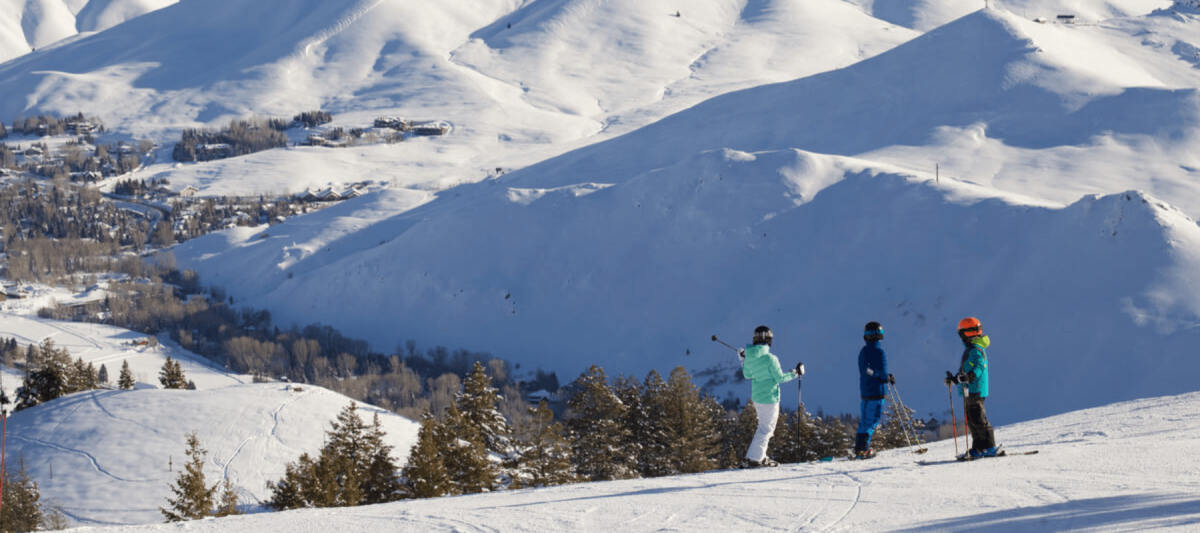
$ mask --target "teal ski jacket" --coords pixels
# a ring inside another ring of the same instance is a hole
[[[960,372],[973,375],[973,379],[968,383],[960,386],[960,395],[964,394],[964,388],[966,393],[977,394],[985,399],[989,393],[988,362],[985,349],[990,345],[990,338],[984,334],[983,336],[975,337],[964,343],[964,350],[962,362],[960,368]]]
[[[784,373],[776,356],[770,353],[768,345],[747,345],[745,349],[745,358],[742,364],[743,376],[752,382],[752,399],[755,404],[767,404],[780,403],[780,390],[779,385],[797,378],[794,371]]]

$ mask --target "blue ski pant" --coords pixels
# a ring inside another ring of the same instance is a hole
[[[871,437],[881,422],[885,398],[873,398],[871,399],[862,399],[860,413],[860,421],[856,432],[861,435],[865,434],[865,444],[868,449]]]

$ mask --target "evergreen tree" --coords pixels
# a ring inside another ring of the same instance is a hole
[[[810,414],[806,412],[803,402],[797,411],[786,416],[782,417],[770,446],[772,458],[782,463],[796,463],[813,461],[821,459],[814,450],[813,446],[816,442],[817,423]]]
[[[488,376],[482,363],[477,360],[463,385],[463,390],[456,398],[456,405],[462,416],[464,424],[471,425],[480,436],[487,451],[501,461],[509,459],[513,453],[512,430],[507,420],[497,407],[501,398],[496,388],[491,386],[491,380]]]
[[[445,427],[427,409],[422,417],[422,422],[417,442],[410,451],[408,462],[402,472],[403,484],[406,496],[410,498],[431,498],[454,494],[457,487],[452,482],[441,452],[448,443],[448,438],[444,435]]]
[[[124,360],[119,374],[118,387],[123,390],[129,390],[134,388],[135,382],[127,360]]]
[[[854,442],[853,428],[847,426],[840,420],[835,417],[828,416],[818,419],[816,430],[816,443],[812,448],[818,457],[847,457],[851,455]]]
[[[321,454],[343,458],[347,464],[349,474],[353,474],[355,483],[351,483],[348,475],[338,476],[338,483],[342,488],[361,492],[359,499],[363,504],[383,503],[398,499],[400,488],[396,474],[398,469],[390,455],[392,446],[386,444],[377,413],[374,417],[372,425],[365,424],[357,412],[356,403],[352,402],[341,411],[327,432],[328,440]]]
[[[685,368],[679,366],[671,372],[666,387],[660,396],[659,406],[652,409],[659,413],[658,425],[661,429],[660,433],[668,444],[665,454],[671,475],[683,473],[698,473],[714,469],[719,465],[720,439],[720,429],[714,419],[715,410],[721,409],[713,398],[702,394],[692,382]]]
[[[164,389],[186,389],[188,382],[186,378],[179,362],[167,356],[166,360],[160,371],[159,379],[161,384]]]
[[[108,372],[106,366],[102,364],[98,372],[97,376],[97,380],[99,384],[107,386],[109,383],[109,377]]]
[[[657,463],[661,449],[660,440],[654,432],[658,429],[654,424],[653,415],[648,411],[647,398],[654,398],[666,386],[656,370],[651,370],[647,376],[645,385],[632,376],[619,376],[612,385],[612,391],[625,408],[624,413],[619,422],[628,432],[621,446],[630,456],[635,458],[639,475],[644,476],[652,476],[661,469]]]
[[[453,403],[448,408],[443,422],[447,430],[447,436],[451,438],[443,456],[451,481],[458,486],[457,494],[469,494],[487,492],[497,488],[498,467],[491,461],[482,436],[474,424],[469,423]]]
[[[736,417],[727,418],[724,433],[722,458],[723,462],[722,467],[729,468],[737,466],[745,457],[757,428],[757,416],[754,406],[753,401],[748,399],[746,403]]]
[[[629,479],[638,477],[636,454],[632,454],[624,447],[631,431],[621,423],[627,409],[617,397],[607,383],[607,377],[601,368],[593,365],[588,371],[581,375],[577,382],[579,389],[568,401],[569,412],[566,425],[572,444],[572,457],[578,474],[587,480],[604,480]]]
[[[67,349],[55,349],[52,339],[46,339],[40,348],[30,345],[26,373],[21,386],[17,391],[17,404],[14,410],[22,410],[57,398],[75,391],[72,387],[73,375],[73,366]]]
[[[384,442],[384,434],[377,415],[370,426],[363,423],[357,412],[357,406],[353,402],[340,412],[327,434],[327,441],[316,458],[303,454],[297,462],[286,465],[284,478],[268,485],[273,497],[265,504],[278,510],[308,507],[337,507],[393,501],[402,497],[402,488],[396,476],[397,468],[390,454],[392,447]]]
[[[23,458],[18,458],[18,467],[16,471],[9,470],[3,471],[3,495],[0,501],[0,531],[31,531],[38,530],[44,519],[43,513],[39,503],[40,493],[36,483],[28,474],[25,467]]]
[[[213,515],[217,485],[210,487],[206,485],[203,467],[207,451],[201,448],[196,432],[187,434],[187,449],[185,453],[189,459],[172,487],[172,491],[175,495],[174,499],[168,498],[170,509],[160,507],[160,511],[164,514],[167,522],[174,522],[200,519]]]
[[[543,399],[536,408],[528,408],[533,418],[520,428],[517,446],[519,451],[518,458],[515,462],[513,488],[553,486],[578,482],[571,460],[571,446],[565,436],[562,424],[554,421],[554,413]]]
[[[221,497],[214,512],[214,517],[223,517],[244,514],[238,507],[239,499],[236,490],[229,477],[225,477],[221,487]]]

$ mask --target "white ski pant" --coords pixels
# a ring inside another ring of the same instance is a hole
[[[780,409],[779,403],[765,404],[754,403],[758,421],[758,428],[748,449],[746,458],[752,461],[761,461],[766,458],[768,445],[776,426]]]

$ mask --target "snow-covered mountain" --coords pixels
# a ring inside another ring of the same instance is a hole
[[[486,350],[573,375],[592,363],[641,376],[651,368],[726,366],[719,376],[732,375],[734,360],[708,340],[713,333],[740,343],[761,322],[779,331],[776,349],[789,365],[800,359],[809,365],[806,400],[829,410],[851,411],[856,404],[854,364],[862,323],[879,319],[887,329],[894,373],[922,413],[944,410],[939,376],[957,367],[959,350],[953,327],[962,316],[979,316],[994,337],[993,366],[997,393],[1014,397],[994,414],[1000,420],[1022,420],[1121,399],[1194,390],[1188,379],[1167,369],[1194,367],[1185,347],[1192,342],[1200,297],[1186,273],[1196,268],[1199,205],[1189,167],[1196,146],[1195,73],[1155,46],[1113,55],[1105,70],[1075,59],[1082,43],[1119,50],[1147,27],[1193,29],[1186,21],[1159,15],[1110,23],[1106,28],[1040,24],[1000,10],[981,10],[856,65],[810,77],[721,95],[637,130],[502,176],[442,193],[386,192],[269,229],[234,231],[184,244],[175,251],[186,263],[287,323],[321,314],[348,333],[389,348],[409,338]],[[1114,361],[1137,360],[1141,372],[1132,375]],[[744,393],[742,384],[719,390]]]
[[[741,343],[758,323],[776,328],[780,356],[809,364],[805,400],[830,412],[854,410],[854,358],[865,321],[883,321],[894,371],[909,402],[922,413],[944,410],[939,376],[959,362],[953,326],[962,316],[979,316],[992,336],[996,393],[1009,398],[992,415],[999,421],[1022,420],[1118,400],[1195,390],[1186,377],[1200,298],[1187,276],[1197,258],[1197,48],[1200,19],[1166,1],[1001,2],[973,11],[951,1],[808,2],[707,0],[672,9],[640,2],[572,0],[413,3],[183,1],[87,37],[0,64],[0,114],[82,111],[102,116],[114,132],[159,140],[164,160],[179,129],[251,114],[287,115],[316,106],[336,113],[335,126],[368,125],[377,114],[447,120],[454,132],[444,137],[338,150],[299,147],[201,164],[157,164],[139,173],[212,194],[281,192],[334,182],[385,181],[389,188],[270,228],[229,230],[178,246],[180,263],[229,288],[241,303],[270,309],[278,324],[324,322],[388,350],[405,340],[482,350],[568,378],[594,363],[614,374],[684,366],[727,380],[733,363],[710,336]],[[716,389],[743,395],[744,383]],[[1057,23],[1058,14],[1076,14],[1074,23]]]
[[[995,429],[998,438],[1014,453],[1038,449],[1038,454],[954,463],[954,443],[945,440],[930,446],[928,454],[915,456],[902,449],[884,452],[876,460],[788,465],[767,469],[730,471],[629,481],[601,482],[488,494],[402,502],[357,508],[292,511],[191,522],[185,528],[193,532],[334,530],[348,533],[390,531],[686,531],[709,532],[776,530],[801,531],[980,531],[984,532],[1139,531],[1193,531],[1200,522],[1200,504],[1194,496],[1200,488],[1194,458],[1200,450],[1200,395],[1192,394],[1121,403]],[[99,528],[103,532],[178,531],[179,525]],[[917,465],[916,460],[933,461],[937,464]]]
[[[178,0],[1,0],[0,5],[0,63],[81,34],[101,31],[176,2]]]

